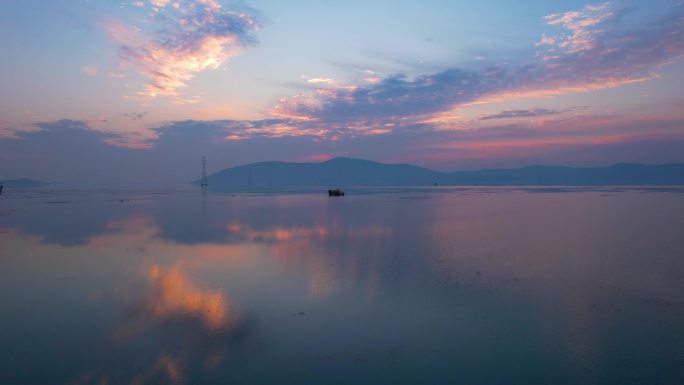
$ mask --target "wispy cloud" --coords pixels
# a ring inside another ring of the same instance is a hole
[[[451,68],[411,79],[401,73],[350,86],[332,85],[322,88],[320,83],[311,93],[281,100],[276,109],[275,116],[292,119],[309,128],[316,122],[328,132],[343,130],[359,133],[380,133],[418,123],[433,121],[436,115],[478,103],[574,93],[609,88],[647,80],[657,76],[658,68],[684,58],[684,6],[675,5],[668,16],[645,25],[623,25],[610,3],[590,5],[580,10],[550,15],[543,19],[551,27],[560,29],[559,33],[544,35],[539,43],[537,59],[526,63],[518,64],[494,65],[478,70]]]
[[[601,31],[597,28],[614,14],[609,3],[608,2],[598,5],[591,5],[585,6],[581,11],[571,11],[563,13],[558,13],[545,16],[548,25],[559,26],[570,32],[568,34],[552,37],[544,35],[538,45],[547,45],[556,46],[570,53],[575,53],[596,48],[596,33]]]
[[[196,73],[218,68],[223,64],[241,48],[256,43],[254,33],[259,27],[255,11],[245,9],[238,11],[226,10],[215,0],[151,0],[147,2],[139,1],[134,4],[149,10],[151,23],[157,27],[153,33],[137,28],[132,28],[118,21],[108,20],[104,24],[110,35],[121,44],[119,55],[124,62],[138,69],[147,80],[147,84],[139,94],[146,96],[179,96],[179,88],[184,88]]]
[[[157,156],[180,170],[187,163],[187,176],[196,171],[197,154],[206,154],[226,164],[264,159],[264,153],[275,159],[302,159],[303,154],[317,154],[310,159],[322,159],[329,154],[346,154],[380,160],[406,161],[439,166],[500,164],[513,160],[523,164],[545,159],[570,161],[584,149],[597,161],[653,161],[680,160],[684,141],[682,120],[679,113],[625,112],[623,116],[593,115],[591,111],[544,108],[503,108],[502,112],[464,118],[462,111],[476,104],[534,96],[563,94],[618,86],[658,77],[659,68],[684,58],[684,6],[673,6],[668,15],[652,23],[626,24],[619,16],[620,10],[604,3],[550,16],[540,21],[556,32],[543,35],[528,63],[492,65],[478,69],[450,68],[412,78],[401,74],[387,76],[359,70],[359,81],[350,85],[314,78],[309,92],[283,99],[265,118],[250,120],[183,120],[160,123],[151,116],[137,112],[76,121],[68,120],[39,123],[35,132],[13,133],[14,124],[0,122],[0,130],[28,140],[0,141],[0,145],[22,156],[29,153],[44,154],[64,137],[61,146],[75,146],[79,137],[87,139],[76,151],[63,151],[54,157],[60,160],[89,146],[96,149],[91,156],[110,151],[117,156],[113,169],[118,169],[120,162]],[[177,11],[172,0],[142,3],[164,25],[173,25],[151,35],[125,28],[121,30],[137,38],[146,37],[137,44],[124,44],[132,52],[138,52],[143,58],[127,61],[142,70],[149,80],[148,91],[159,90],[154,94],[177,95],[184,82],[205,67],[175,67],[175,63],[188,63],[186,57],[202,57],[204,36],[211,40],[217,34],[196,32],[203,22],[195,25],[186,37],[178,21],[200,12],[199,20],[225,11],[196,0],[182,3],[186,13],[167,20],[169,10]],[[233,35],[226,47],[228,54],[241,45],[240,36],[249,36],[256,26],[248,26]],[[152,60],[153,49],[161,49],[164,54]],[[196,4],[195,12],[187,11],[189,4]],[[130,151],[129,148],[143,148],[147,151]]]
[[[89,132],[95,137],[99,138],[103,142],[112,146],[129,148],[130,149],[148,149],[153,146],[153,142],[157,137],[156,132],[143,125],[138,124],[134,121],[141,119],[129,118],[119,119],[108,117],[101,117],[91,120],[73,120],[67,119],[37,123],[36,126],[45,130],[54,130],[58,128],[62,130]]]
[[[205,129],[210,128],[213,133],[213,140],[226,140],[230,141],[260,138],[276,138],[302,136],[317,137],[326,136],[327,130],[319,128],[318,125],[307,126],[293,120],[276,118],[274,119],[248,120],[228,120],[196,121],[192,120],[172,122],[161,126],[154,130],[160,135],[172,135],[193,126]]]
[[[43,128],[36,126],[37,125],[5,121],[0,119],[0,140],[7,139],[17,139],[21,138],[23,133],[30,133],[43,130]]]
[[[147,114],[147,112],[141,112],[137,113],[124,113],[123,116],[130,119],[135,121],[143,119]]]
[[[315,154],[308,161],[323,160],[327,154],[333,156],[342,155],[391,162],[407,162],[445,170],[469,168],[522,166],[535,163],[588,164],[603,164],[626,161],[654,163],[681,162],[684,149],[684,118],[661,114],[599,115],[584,111],[578,114],[541,116],[534,125],[525,120],[502,121],[492,120],[489,125],[460,130],[439,131],[426,124],[403,127],[375,135],[329,134],[324,139],[317,134],[273,137],[266,130],[256,133],[244,130],[261,129],[284,122],[260,121],[249,125],[239,121],[179,121],[151,128],[156,138],[143,140],[130,136],[115,135],[89,127],[90,122],[67,120],[41,123],[38,131],[17,133],[18,140],[0,140],[0,158],[12,165],[7,176],[22,176],[45,180],[79,183],[85,180],[101,185],[138,183],[185,182],[199,177],[201,155],[206,155],[210,162],[210,173],[225,167],[265,160],[305,160],[307,155]],[[109,144],[135,140],[149,146],[143,151]],[[227,140],[233,134],[249,140]]]
[[[93,77],[93,76],[97,76],[99,70],[97,66],[89,65],[82,67],[83,72],[87,75]]]
[[[16,138],[16,130],[13,130],[8,122],[1,120],[0,121],[0,139],[15,138]]]
[[[608,88],[647,80],[657,76],[657,69],[684,58],[684,5],[673,5],[668,15],[658,20],[626,25],[619,16],[623,11],[608,3],[584,6],[579,10],[548,15],[540,21],[550,29],[533,48],[536,54],[526,63],[493,64],[479,69],[453,67],[411,78],[403,74],[382,76],[370,70],[360,69],[360,79],[354,84],[344,84],[328,77],[303,77],[311,88],[308,92],[281,99],[264,119],[246,120],[181,121],[164,124],[160,128],[142,127],[140,135],[117,133],[121,141],[110,139],[109,143],[127,146],[149,147],[164,129],[172,129],[178,124],[207,124],[222,132],[222,140],[231,141],[260,138],[307,137],[335,141],[343,137],[386,134],[397,130],[455,130],[484,121],[508,118],[538,117],[564,112],[540,108],[529,110],[511,110],[485,116],[470,122],[463,121],[458,110],[474,105],[523,98],[568,94]],[[122,44],[120,55],[126,62],[141,70],[148,80],[143,96],[170,95],[180,100],[193,101],[179,96],[179,91],[196,73],[218,67],[241,47],[254,43],[254,33],[258,27],[253,11],[227,11],[213,0],[187,0],[183,1],[150,0],[136,4],[148,11],[160,29],[151,34],[111,22],[108,29]],[[106,131],[107,127],[102,121],[89,124],[93,129]]]
[[[310,84],[335,84],[335,80],[334,79],[326,78],[311,78],[306,81]]]
[[[534,108],[536,109],[522,110],[509,110],[500,112],[496,114],[486,115],[480,118],[480,120],[487,120],[502,119],[515,118],[532,117],[545,116],[557,114],[563,112],[559,110],[546,109],[542,108]]]

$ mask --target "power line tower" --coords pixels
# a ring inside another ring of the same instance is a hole
[[[202,174],[201,181],[200,186],[201,184],[201,188],[204,192],[207,189],[208,185],[206,170],[206,158],[204,155],[202,158]]]

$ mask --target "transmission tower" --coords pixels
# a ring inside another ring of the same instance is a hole
[[[207,157],[203,156],[202,161],[202,172],[201,183],[200,183],[202,190],[206,190],[208,186],[206,170],[206,158]]]

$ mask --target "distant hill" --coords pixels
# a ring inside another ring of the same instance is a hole
[[[49,185],[51,183],[40,181],[22,178],[20,179],[10,179],[0,180],[0,183],[6,187],[21,188],[28,188],[43,187]]]
[[[210,188],[216,190],[243,190],[251,187],[255,189],[266,188],[320,186],[378,186],[393,185],[397,186],[418,185],[429,185],[445,175],[432,170],[405,164],[385,164],[364,160],[345,158],[335,158],[324,162],[314,163],[262,162],[225,169],[209,176],[208,181]]]
[[[209,189],[220,191],[237,191],[285,188],[295,188],[317,186],[341,187],[350,186],[426,186],[435,184],[456,186],[461,185],[479,185],[492,186],[517,185],[684,185],[684,164],[647,165],[623,163],[605,167],[532,166],[512,169],[486,169],[475,171],[461,171],[445,173],[407,164],[389,164],[350,158],[336,158],[318,163],[262,162],[228,168],[208,176]]]
[[[462,171],[449,174],[448,184],[455,185],[576,185],[678,185],[684,184],[684,164],[647,165],[643,164],[621,163],[604,167],[576,167],[554,166],[530,166],[514,169],[486,169],[475,171]]]

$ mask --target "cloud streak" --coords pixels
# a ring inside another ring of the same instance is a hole
[[[240,121],[179,121],[151,128],[156,136],[144,151],[108,144],[112,141],[124,141],[121,137],[90,129],[87,122],[67,120],[40,124],[41,131],[18,133],[19,139],[0,141],[0,154],[15,174],[4,174],[7,178],[21,176],[50,181],[78,184],[87,181],[94,186],[136,186],[142,183],[182,183],[199,178],[201,155],[207,155],[210,173],[231,166],[266,160],[319,160],[333,154],[390,162],[411,163],[444,170],[490,167],[509,167],[548,163],[576,165],[581,164],[606,164],[627,161],[653,163],[681,162],[684,149],[684,119],[676,116],[668,117],[656,112],[649,115],[598,115],[586,112],[540,117],[531,122],[523,120],[505,121],[492,120],[490,125],[461,130],[435,130],[428,124],[408,126],[374,135],[342,134],[335,140],[323,140],[317,135],[283,136],[276,139],[267,131],[258,135],[249,131],[255,128]],[[276,122],[262,121],[251,123],[264,129]],[[231,135],[243,136],[246,140],[226,140]]]
[[[151,0],[147,3],[141,1],[134,4],[151,12],[150,19],[161,28],[150,33],[137,28],[131,28],[121,23],[110,20],[104,24],[111,37],[121,44],[119,55],[126,65],[134,66],[147,80],[145,87],[139,94],[147,97],[164,96],[179,97],[179,92],[197,73],[219,68],[242,48],[256,43],[254,35],[259,26],[254,11],[234,11],[224,10],[220,4],[213,0],[180,0],[176,1]]]
[[[0,121],[0,134],[13,139],[0,141],[0,153],[8,159],[36,158],[34,174],[51,176],[39,168],[77,170],[99,176],[95,165],[106,164],[111,175],[132,178],[157,167],[165,172],[153,172],[160,181],[183,174],[186,180],[195,179],[200,155],[207,155],[213,164],[225,166],[268,159],[324,159],[333,153],[385,161],[411,162],[446,169],[538,163],[548,161],[576,164],[571,155],[601,162],[632,161],[680,161],[684,140],[684,127],[678,107],[650,104],[648,110],[610,111],[595,116],[589,109],[506,107],[484,113],[471,106],[494,101],[582,92],[633,83],[656,77],[659,69],[684,57],[684,6],[674,6],[667,16],[651,23],[626,24],[621,11],[605,3],[572,11],[550,15],[541,20],[550,31],[541,37],[527,63],[493,65],[476,68],[451,68],[411,78],[402,74],[386,76],[368,72],[354,86],[328,78],[303,78],[310,86],[309,92],[283,99],[261,119],[183,120],[160,122],[153,111],[149,115],[138,110],[81,120],[64,120],[36,123],[32,132],[21,132],[14,123]],[[227,33],[226,56],[249,43],[256,25],[213,31],[207,15],[231,14],[225,19],[231,21],[239,15],[199,0],[180,3],[159,0],[142,4],[164,28],[151,34],[122,27],[124,46],[140,54],[126,61],[146,74],[149,94],[177,96],[187,80],[207,67],[185,67],[186,57],[203,57],[204,41]],[[200,20],[191,27],[178,26],[181,19],[193,16]],[[167,53],[155,61],[147,58],[155,48]],[[183,71],[159,70],[176,62]]]
[[[572,11],[548,15],[544,17],[548,25],[561,27],[568,31],[569,34],[553,37],[547,36],[543,36],[538,45],[547,45],[556,46],[570,53],[575,53],[596,48],[596,32],[601,31],[596,28],[613,15],[609,2],[598,5],[591,5],[585,6],[581,11]]]
[[[359,85],[318,87],[309,94],[281,100],[275,114],[280,117],[296,120],[309,127],[313,121],[330,129],[349,130],[359,133],[378,133],[380,127],[399,127],[431,120],[438,114],[477,103],[583,92],[614,87],[646,80],[657,76],[656,71],[663,66],[682,59],[684,55],[684,6],[676,5],[668,16],[650,24],[638,26],[624,26],[609,3],[585,6],[582,10],[550,15],[543,20],[552,28],[561,29],[557,34],[544,35],[538,45],[537,60],[517,65],[494,65],[478,70],[452,68],[410,79],[402,74],[388,76],[371,84],[361,82]]]
[[[539,108],[534,109],[526,110],[509,110],[500,112],[500,113],[488,115],[481,117],[480,120],[486,120],[505,119],[512,118],[535,117],[553,115],[561,113],[563,111],[547,109]]]
[[[220,130],[225,134],[216,140],[230,141],[261,138],[308,137],[336,141],[343,137],[384,134],[399,130],[452,130],[466,128],[474,123],[465,121],[453,112],[476,104],[598,90],[647,80],[657,76],[657,69],[684,58],[684,6],[674,6],[668,16],[652,22],[639,25],[624,25],[620,10],[607,3],[586,6],[579,10],[548,15],[541,20],[553,31],[543,35],[536,45],[534,59],[526,63],[492,65],[478,69],[451,68],[411,78],[401,73],[383,77],[369,70],[364,75],[373,76],[372,82],[362,78],[355,85],[344,85],[329,78],[308,78],[309,92],[281,99],[265,118],[254,120],[216,120],[203,123],[195,120],[166,123],[158,129],[144,128],[143,135],[124,135],[133,138],[109,143],[134,147],[136,138],[144,140],[138,147],[147,147],[166,129],[179,125],[205,124]],[[161,1],[137,2],[150,11],[163,27],[150,36],[115,24],[110,25],[111,34],[123,43],[119,55],[140,70],[149,80],[142,94],[148,96],[166,95],[180,98],[178,92],[196,73],[217,67],[241,47],[254,43],[254,33],[258,27],[254,15],[223,10],[214,0]],[[564,112],[545,109],[511,110],[479,118],[480,122],[508,118],[536,117]]]

